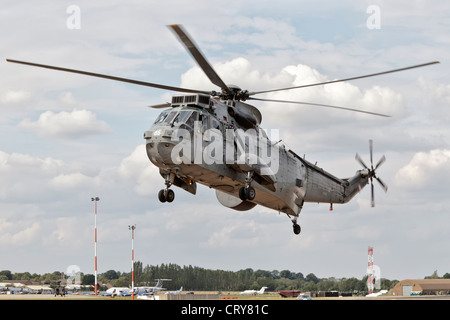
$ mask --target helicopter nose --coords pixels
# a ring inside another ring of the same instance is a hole
[[[175,145],[172,141],[165,139],[159,141],[151,140],[147,140],[146,149],[147,155],[151,162],[155,164],[156,166],[160,167],[162,166],[175,164],[172,158],[172,150]]]

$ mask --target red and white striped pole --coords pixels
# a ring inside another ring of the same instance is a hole
[[[368,294],[370,294],[374,292],[374,278],[373,259],[373,247],[368,246],[368,267],[367,271],[368,275],[367,283],[368,289]]]
[[[136,227],[136,225],[132,225],[134,226],[129,226],[129,230],[133,231],[132,232],[132,263],[131,267],[132,279],[132,300],[134,300],[134,231]]]
[[[94,197],[96,198],[91,198],[91,201],[94,201],[95,205],[95,213],[94,226],[95,232],[94,236],[95,242],[94,248],[95,260],[94,265],[95,263],[95,270],[94,274],[95,278],[95,294],[97,297],[97,201],[101,200],[98,198],[100,197]]]

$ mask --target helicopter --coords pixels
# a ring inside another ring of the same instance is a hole
[[[295,235],[300,234],[301,228],[297,221],[304,204],[309,202],[330,204],[330,211],[335,203],[343,204],[349,202],[356,194],[370,182],[371,188],[371,205],[374,206],[374,179],[378,181],[383,190],[387,192],[388,187],[376,174],[377,169],[386,161],[384,154],[374,166],[373,159],[373,141],[369,139],[370,166],[366,165],[357,153],[356,159],[362,167],[351,178],[339,178],[303,158],[285,146],[278,137],[278,132],[270,132],[270,136],[261,126],[262,116],[259,110],[245,101],[250,100],[268,102],[298,104],[332,108],[384,117],[388,115],[363,110],[316,103],[258,98],[254,95],[273,92],[298,89],[382,75],[432,65],[440,62],[435,61],[403,68],[343,79],[292,87],[250,92],[235,85],[227,85],[216,72],[187,32],[181,25],[174,24],[168,26],[213,84],[220,88],[220,91],[208,91],[177,87],[66,68],[16,60],[5,59],[9,62],[96,77],[182,93],[172,96],[171,102],[153,106],[164,109],[144,134],[147,157],[157,167],[164,180],[164,188],[158,192],[158,201],[170,203],[174,201],[175,193],[171,187],[175,186],[195,195],[197,190],[197,183],[215,189],[217,199],[223,206],[240,211],[249,210],[259,205],[284,213],[290,218]]]

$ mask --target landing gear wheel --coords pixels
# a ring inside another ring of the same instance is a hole
[[[254,188],[250,186],[249,186],[245,188],[245,193],[247,200],[254,200],[254,199],[256,195],[256,193]]]
[[[167,189],[165,193],[165,197],[166,201],[170,203],[171,202],[174,200],[175,196],[174,191],[170,189]]]
[[[239,198],[244,201],[248,200],[247,199],[247,197],[245,187],[241,187],[239,190]]]
[[[167,201],[166,197],[165,196],[165,190],[163,189],[161,189],[158,194],[158,197],[159,201],[163,203]]]
[[[294,223],[293,228],[293,230],[296,235],[300,234],[301,230],[300,224],[299,226],[297,223]]]
[[[256,192],[254,188],[250,186],[245,186],[247,187],[241,187],[239,190],[239,198],[244,201],[249,200],[254,200],[255,196],[256,196]]]
[[[166,202],[170,202],[169,203],[173,201],[175,197],[174,191],[170,189],[161,189],[158,194],[158,198],[162,203]]]

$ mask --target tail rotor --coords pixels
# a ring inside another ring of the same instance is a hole
[[[386,160],[385,156],[383,155],[374,167],[373,162],[373,141],[369,139],[370,163],[370,168],[366,165],[358,154],[356,154],[355,159],[361,164],[363,168],[367,170],[367,176],[370,180],[371,188],[371,206],[373,207],[375,206],[373,178],[375,178],[378,182],[384,191],[387,192],[388,188],[386,184],[378,177],[376,175],[376,171]]]

